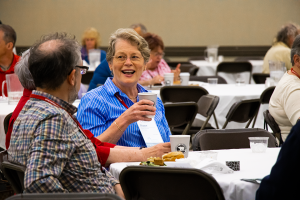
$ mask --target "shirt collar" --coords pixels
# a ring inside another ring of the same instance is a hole
[[[289,48],[291,47],[288,47],[285,43],[281,42],[277,42],[276,41],[275,46],[279,45],[277,46],[283,46]]]
[[[63,100],[56,97],[47,93],[35,90],[34,91],[33,89],[32,94],[39,95],[45,97],[61,106],[64,109],[69,113],[72,115],[73,115],[77,112],[77,108],[71,104],[68,103]],[[39,99],[34,99],[37,100]]]
[[[109,95],[113,96],[117,93],[119,93],[119,95],[127,98],[129,97],[119,89],[112,81],[113,77],[109,77],[108,79],[107,77],[106,83],[105,81],[104,87],[106,87],[106,89],[109,94]],[[137,88],[139,93],[145,92],[149,92],[139,84],[137,82]]]

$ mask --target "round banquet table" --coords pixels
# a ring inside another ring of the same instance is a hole
[[[12,105],[8,105],[7,101],[6,103],[1,102],[0,105],[0,147],[6,149],[5,144],[5,138],[6,136],[4,131],[4,127],[3,123],[6,116],[7,115],[12,112],[13,112],[16,106],[16,104]],[[78,107],[80,100],[76,100],[73,104],[74,106]]]
[[[206,83],[195,81],[190,81],[189,84],[197,84],[205,89],[212,95],[218,96],[220,99],[218,106],[216,108],[215,112],[219,127],[221,129],[226,120],[226,116],[231,106],[236,102],[240,100],[252,99],[256,99],[260,98],[261,93],[265,90],[265,84],[247,84],[243,85],[229,84],[224,84],[210,85]],[[254,128],[263,128],[264,123],[263,112],[268,108],[268,104],[263,104],[265,105],[261,105],[257,118]],[[234,128],[245,128],[247,123],[243,123],[229,122],[226,127],[226,129]],[[216,128],[214,120],[212,116],[209,122],[212,126]],[[197,119],[205,120],[206,119],[197,113]],[[149,89],[153,92],[159,94],[160,90],[153,90]],[[249,127],[252,127],[252,123],[251,123]],[[196,126],[198,124],[192,124]]]
[[[224,196],[226,200],[251,200],[255,199],[256,191],[259,187],[259,184],[252,183],[243,181],[240,179],[251,179],[262,178],[269,174],[273,165],[275,164],[280,148],[267,148],[267,151],[264,153],[252,153],[251,149],[242,149],[220,150],[213,150],[219,153],[218,154],[217,160],[225,165],[226,161],[240,161],[240,171],[236,171],[231,174],[222,174],[216,173],[212,175],[216,180],[219,184],[223,191]],[[125,167],[133,165],[139,165],[139,162],[129,162],[127,163],[114,163],[110,165],[110,171],[114,177],[118,179],[121,172]],[[198,152],[189,152],[189,154],[195,154]]]
[[[193,65],[197,66],[200,68],[198,72],[197,71],[197,76],[214,76],[216,72],[216,69],[218,65],[220,62],[210,62],[202,60],[193,60],[195,61],[190,61]],[[262,73],[263,67],[263,60],[249,60],[249,61],[252,65],[252,73]],[[221,73],[221,72],[217,74],[222,77],[230,84],[236,83],[237,75],[238,74]],[[249,83],[249,75],[251,75],[247,72],[243,72],[245,73],[240,73],[240,78],[243,80],[245,80],[245,83]],[[255,83],[252,77],[251,79],[251,83],[253,84]]]

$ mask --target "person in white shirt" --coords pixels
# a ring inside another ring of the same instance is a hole
[[[269,109],[270,113],[273,117],[279,126],[281,130],[283,140],[285,140],[291,129],[296,123],[300,117],[300,100],[299,102],[300,96],[300,34],[295,39],[291,51],[291,60],[292,66],[291,70],[287,71],[281,79],[275,89],[269,103]]]

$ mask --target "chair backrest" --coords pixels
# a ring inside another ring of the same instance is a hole
[[[21,194],[15,195],[9,198],[6,199],[9,200],[29,200],[34,199],[53,200],[57,200],[61,199],[65,200],[69,199],[76,200],[80,200],[84,199],[89,200],[121,200],[123,199],[114,194],[98,193],[62,193],[58,194],[52,193],[53,194],[41,193],[36,193],[32,194]]]
[[[196,66],[191,64],[181,64],[180,70],[182,71],[180,72],[189,72],[190,74],[190,76],[192,76],[196,75],[199,69],[200,68]]]
[[[277,138],[279,142],[279,146],[280,146],[284,143],[283,142],[281,134],[281,131],[278,125],[272,116],[269,112],[269,110],[267,110],[263,112],[263,114],[265,121],[269,126],[272,130],[273,131],[273,135]]]
[[[8,155],[6,150],[2,152],[0,152],[0,168],[3,174],[11,185],[15,193],[23,193],[24,187],[24,175],[26,168],[24,166],[9,162],[7,158],[8,158]]]
[[[250,62],[246,62],[246,61],[244,62],[221,62],[217,67],[216,74],[217,76],[219,72],[232,73],[237,73],[248,72],[250,73],[249,80],[249,84],[251,83],[252,71],[252,64]]]
[[[217,96],[211,95],[207,94],[209,95],[203,95],[199,100],[197,103],[198,105],[198,113],[203,116],[206,117],[211,116],[213,113],[219,102],[219,97]]]
[[[188,61],[199,60],[205,60],[205,56],[192,56],[194,57],[189,57]]]
[[[270,99],[275,89],[275,86],[271,86],[271,87],[266,88],[262,93],[260,97],[261,103],[262,104],[269,104]]]
[[[217,76],[190,76],[190,81],[195,81],[208,82],[208,78],[218,78],[218,84],[227,84],[227,82],[223,77]]]
[[[268,143],[268,147],[275,147],[277,146],[275,137],[270,133],[264,129],[252,128],[245,128],[243,129],[209,129],[203,130],[198,132],[193,139],[192,145],[193,151],[208,150],[231,149],[250,148],[250,143],[248,137],[269,137]]]
[[[182,133],[184,135],[188,134],[190,128],[194,120],[197,113],[198,108],[197,103],[193,102],[181,102],[179,103],[166,103],[164,104],[165,112],[165,116],[167,120],[168,124],[172,132],[172,128],[184,125],[186,124],[186,127]]]
[[[263,60],[263,57],[257,56],[240,56],[236,58],[235,61],[242,61],[257,60]]]
[[[252,120],[257,113],[259,109],[260,105],[260,99],[253,99],[251,100],[242,100],[237,102],[232,105],[226,116],[226,121],[223,127],[223,130],[227,125],[227,123],[232,121],[242,123],[249,121],[247,125],[246,126],[247,129]]]
[[[89,85],[91,80],[92,80],[94,73],[94,71],[87,71],[87,73],[82,76],[81,84],[82,82],[82,84],[86,84]]]
[[[253,75],[252,75],[254,80],[256,84],[265,84],[266,78],[270,77],[270,74],[260,73],[253,73]]]
[[[192,64],[190,62],[167,62],[167,63],[169,67],[174,69],[175,68],[176,68],[179,63],[182,65],[183,64]]]
[[[10,119],[12,115],[12,113],[10,113],[7,115],[6,116],[3,123],[4,127],[5,134],[7,134],[9,123]]]
[[[120,174],[120,182],[126,199],[141,199],[146,200],[161,199],[184,200],[182,199],[196,200],[200,199],[213,200],[225,200],[222,190],[216,180],[210,175],[199,169],[187,169],[179,168],[159,167],[135,166],[130,166],[125,168],[124,168]]]
[[[205,89],[199,86],[165,86],[161,88],[160,93],[161,99],[163,103],[168,102],[187,102],[192,101],[196,103],[200,98],[202,96],[208,94],[208,91]]]

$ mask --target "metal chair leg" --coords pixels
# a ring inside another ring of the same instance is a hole
[[[213,112],[213,115],[217,129],[219,129],[218,122],[216,116],[215,117],[215,112]]]

